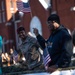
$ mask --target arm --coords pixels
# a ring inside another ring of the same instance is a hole
[[[38,30],[39,29],[33,28],[34,29],[33,32],[35,35],[42,49],[46,48],[45,47],[45,39],[39,34]]]
[[[43,50],[44,48],[45,50],[45,40],[40,34],[36,37],[39,43]]]

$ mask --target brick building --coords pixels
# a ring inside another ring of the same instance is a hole
[[[75,18],[75,10],[74,12],[71,8],[75,6],[75,0],[68,0],[70,1],[66,0],[52,0],[52,11],[56,11],[59,15],[61,20],[61,24],[62,24],[72,31],[75,27],[75,20],[74,22]]]
[[[49,10],[44,8],[42,4],[39,2],[42,0],[29,0],[29,3],[31,8],[31,12],[29,13],[20,13],[19,15],[19,11],[18,13],[16,2],[18,0],[0,0],[0,34],[3,38],[3,51],[9,51],[9,49],[13,47],[14,45],[17,50],[17,48],[19,43],[19,39],[16,31],[17,27],[22,26],[24,26],[27,32],[30,31],[32,32],[32,28],[35,27],[37,27],[39,30],[41,35],[43,35],[45,39],[47,39],[49,35],[48,29],[47,26],[46,21],[50,13],[55,11],[56,12],[57,12],[60,17],[61,21],[62,25],[63,24],[72,31],[74,27],[75,21],[74,22],[75,16],[74,18],[75,12],[70,10],[70,8],[74,6],[75,4],[74,0],[69,0],[71,1],[65,0],[49,0],[50,1],[51,5],[51,9],[50,7]],[[46,2],[49,1],[47,0],[43,0]]]

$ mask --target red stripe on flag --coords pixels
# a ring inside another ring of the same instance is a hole
[[[48,68],[49,64],[51,61],[50,55],[49,54],[47,48],[45,48],[43,54],[43,62],[46,70]]]

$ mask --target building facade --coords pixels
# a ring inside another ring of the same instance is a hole
[[[29,13],[24,13],[20,12],[17,10],[17,6],[16,1],[18,0],[0,0],[0,34],[3,38],[3,52],[7,52],[5,51],[9,52],[9,49],[15,47],[15,49],[17,49],[19,42],[20,44],[20,39],[18,38],[17,31],[16,31],[19,26],[21,26],[25,27],[27,33],[28,32],[33,32],[33,30],[32,28],[36,27],[38,28],[41,35],[44,36],[45,39],[47,39],[50,33],[49,34],[48,28],[46,22],[46,21],[48,17],[51,13],[55,12],[60,16],[61,22],[62,24],[72,31],[74,29],[75,25],[74,26],[75,22],[74,20],[75,18],[75,12],[70,10],[72,6],[73,7],[75,5],[75,1],[73,0],[69,0],[69,1],[67,0],[43,0],[47,3],[49,1],[50,7],[49,9],[45,9],[41,3],[39,2],[42,0],[29,0],[30,8],[31,8],[31,12]],[[31,34],[35,35],[33,33]]]
[[[54,11],[59,15],[61,20],[61,24],[62,24],[66,27],[72,32],[75,27],[75,20],[74,22],[75,18],[75,11],[71,10],[73,9],[71,8],[75,6],[75,0],[68,0],[70,1],[66,0],[52,0],[52,12],[54,12]]]
[[[46,38],[47,36],[47,35],[41,32],[44,32],[45,29],[45,33],[48,33],[48,31],[46,24],[46,20],[48,16],[48,11],[43,8],[43,7],[38,0],[33,0],[35,1],[31,0],[29,2],[31,8],[31,12],[29,13],[19,13],[19,11],[17,9],[16,1],[18,0],[0,0],[0,34],[3,38],[3,52],[9,52],[9,49],[15,47],[17,49],[19,43],[19,39],[17,33],[17,31],[16,31],[19,26],[21,26],[25,27],[26,31],[27,32],[32,31],[31,27],[33,27],[33,23],[35,27],[36,27],[40,26],[39,29],[41,27],[40,31],[41,35],[45,36]],[[45,25],[46,27],[44,27]],[[37,22],[34,22],[35,21]],[[35,25],[36,23],[36,26]]]

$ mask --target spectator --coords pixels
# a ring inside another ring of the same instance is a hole
[[[11,58],[10,62],[11,64],[15,64],[18,63],[18,55],[17,51],[12,48],[10,48],[10,58]]]
[[[28,69],[35,69],[33,68],[38,67],[42,64],[42,60],[41,55],[39,51],[39,47],[40,47],[36,39],[34,38],[28,34],[26,32],[24,28],[25,27],[20,27],[17,29],[18,35],[21,39],[22,40],[22,44],[18,47],[19,53],[23,53],[21,54],[24,55],[26,60],[26,62]],[[36,53],[37,51],[36,55],[33,56],[36,56],[32,58],[32,52],[34,48]]]
[[[2,66],[7,66],[8,62],[6,57],[4,52],[3,54],[2,52],[1,58],[2,56]]]
[[[7,66],[8,66],[12,65],[10,63],[10,56],[6,51],[5,55],[7,62]]]
[[[47,22],[47,23],[50,33],[51,33],[47,41],[44,40],[44,39],[39,33],[37,29],[38,28],[34,28],[34,30],[33,31],[36,36],[37,39],[39,43],[43,49],[44,51],[45,47],[45,42],[47,44],[47,48],[51,58],[50,64],[49,62],[48,66],[47,71],[52,72],[56,70],[58,68],[62,68],[69,67],[70,61],[71,63],[71,57],[73,53],[72,54],[73,50],[72,52],[73,48],[72,39],[68,31],[64,26],[60,24],[60,19],[58,15],[56,14],[52,14],[48,17]]]

